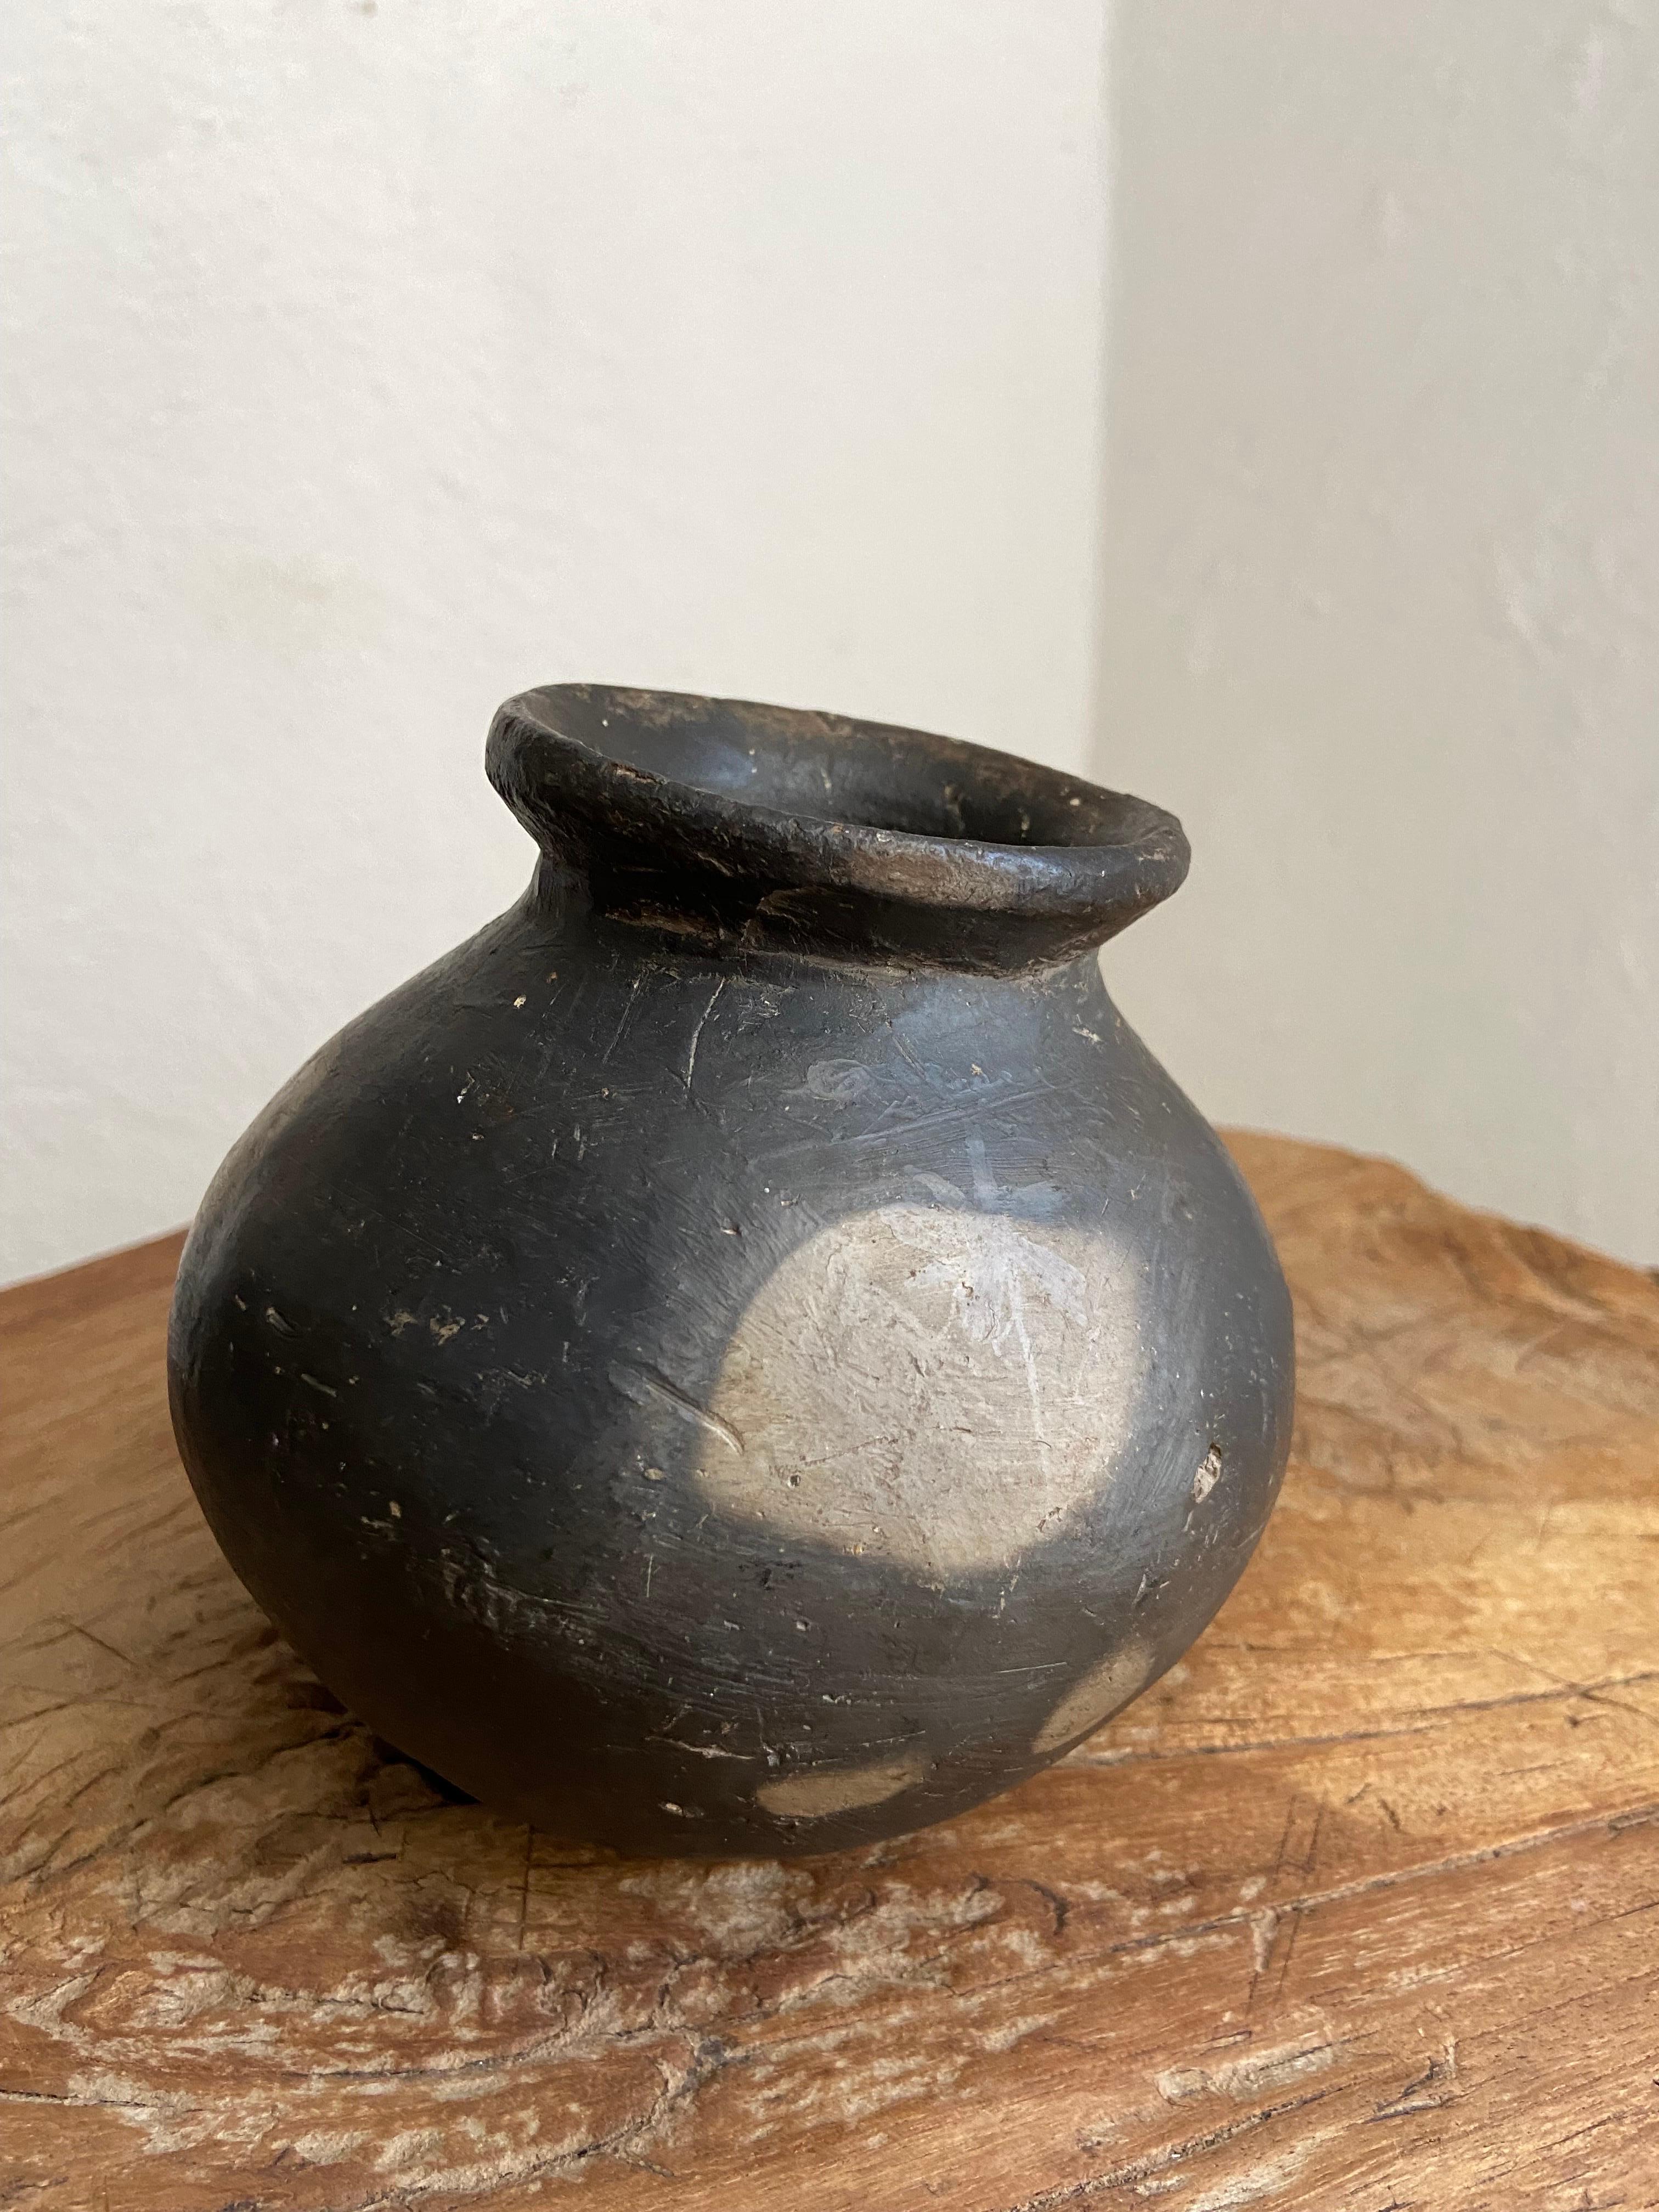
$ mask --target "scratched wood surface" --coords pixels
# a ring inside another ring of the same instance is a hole
[[[1297,1297],[1302,1363],[1297,1445],[1281,1504],[1245,1582],[1183,1667],[1059,1767],[971,1817],[875,1850],[800,1865],[622,1863],[571,1851],[443,1796],[355,1723],[284,1649],[218,1559],[173,1454],[160,1367],[172,1239],[0,1297],[7,1448],[0,1545],[0,2205],[63,2212],[310,2212],[575,2203],[610,2209],[1000,2212],[1069,2204],[1576,2211],[1659,2201],[1659,1285],[1555,1240],[1458,1209],[1387,1164],[1252,1137],[1236,1146],[1278,1238]]]

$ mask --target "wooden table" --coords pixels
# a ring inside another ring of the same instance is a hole
[[[570,1850],[441,1795],[351,1719],[283,1648],[219,1559],[173,1456],[161,1367],[173,1239],[8,1292],[0,1303],[9,1451],[0,1540],[0,2206],[58,2212],[339,2212],[368,2207],[788,2208],[788,2212],[1025,2212],[1073,2204],[1572,2211],[1659,2203],[1659,1287],[1648,1276],[1440,1200],[1393,1166],[1276,1139],[1237,1142],[1297,1292],[1302,1372],[1297,1449],[1281,1504],[1243,1584],[1184,1665],[1060,1766],[971,1817],[868,1852],[799,1864],[621,1863]]]

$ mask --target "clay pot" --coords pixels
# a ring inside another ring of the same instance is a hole
[[[1170,1667],[1213,1614],[1262,1531],[1288,1449],[1292,1337],[1286,1290],[1257,1211],[1218,1139],[1114,1010],[1095,948],[1180,884],[1188,852],[1177,823],[1154,807],[1007,757],[905,730],[744,703],[575,685],[526,692],[501,708],[489,738],[489,775],[541,848],[532,887],[515,908],[348,1026],[302,1069],[234,1148],[205,1198],[182,1261],[170,1336],[173,1420],[196,1492],[235,1571],[322,1680],[388,1741],[507,1816],[632,1852],[782,1855],[857,1845],[958,1813],[1062,1754]]]

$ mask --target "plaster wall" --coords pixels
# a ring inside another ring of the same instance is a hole
[[[883,0],[560,1],[285,0],[12,0],[5,24],[3,576],[7,965],[4,1277],[59,1266],[185,1219],[223,1151],[268,1095],[341,1021],[506,905],[526,880],[532,848],[482,780],[486,721],[507,691],[562,676],[717,690],[914,721],[1080,766],[1091,716],[1102,345],[1102,9],[1097,0]]]

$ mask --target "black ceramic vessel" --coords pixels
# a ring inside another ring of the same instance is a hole
[[[857,1844],[955,1814],[1051,1761],[1139,1692],[1189,1645],[1238,1576],[1270,1510],[1287,1449],[1292,1374],[1289,1300],[1263,1224],[1222,1146],[1113,1008],[1095,948],[1180,884],[1188,852],[1177,823],[1154,807],[999,754],[905,730],[725,701],[565,685],[509,701],[490,732],[489,776],[541,848],[532,885],[514,909],[351,1024],[304,1067],[237,1145],[203,1201],[179,1272],[170,1346],[174,1425],[215,1534],[248,1589],[327,1683],[385,1737],[507,1815],[638,1853],[789,1854]]]

